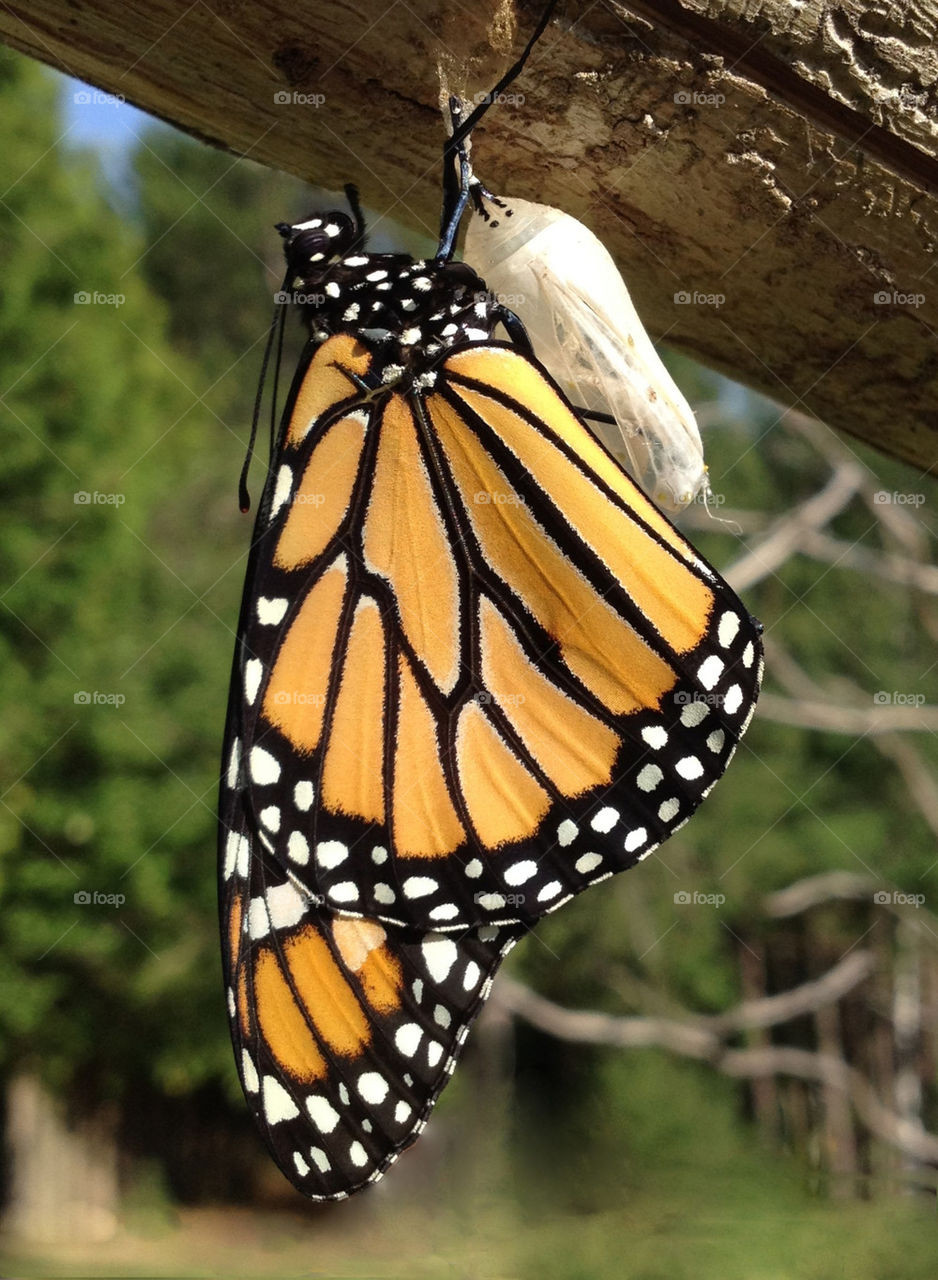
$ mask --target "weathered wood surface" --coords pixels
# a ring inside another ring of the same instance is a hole
[[[562,206],[591,225],[615,254],[651,333],[742,380],[926,470],[938,461],[938,104],[938,0],[635,0],[594,5],[566,0],[510,99],[491,112],[476,141],[475,164],[492,188]],[[473,95],[491,86],[538,17],[536,5],[515,12],[509,0],[478,0],[471,6],[419,0],[391,4],[325,0],[306,6],[235,0],[12,0],[0,8],[0,39],[162,117],[202,139],[333,188],[355,179],[368,207],[432,234],[436,224],[440,140],[438,63],[443,59],[451,88]]]

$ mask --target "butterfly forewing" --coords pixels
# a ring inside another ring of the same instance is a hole
[[[297,389],[265,498],[244,613],[238,741],[254,843],[309,893],[333,909],[422,930],[534,921],[583,887],[644,857],[686,820],[724,770],[752,712],[762,667],[758,629],[736,597],[597,443],[544,370],[509,344],[486,340],[460,345],[418,383],[369,395],[355,389],[373,361],[366,343],[343,333],[320,345]]]

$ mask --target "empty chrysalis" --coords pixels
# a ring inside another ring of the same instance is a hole
[[[699,431],[691,408],[663,364],[641,322],[612,257],[595,235],[573,217],[548,206],[515,199],[493,200],[498,210],[489,217],[476,188],[476,207],[465,240],[464,258],[485,279],[488,289],[517,314],[529,334],[537,357],[550,371],[573,402],[592,414],[604,414],[614,421],[589,423],[609,450],[620,459],[659,504],[678,511],[709,490]]]

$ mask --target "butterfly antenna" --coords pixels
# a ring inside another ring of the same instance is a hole
[[[239,506],[243,514],[250,510],[251,503],[247,485],[249,471],[253,457],[263,396],[271,354],[276,341],[277,346],[274,397],[272,405],[272,434],[276,401],[276,383],[280,367],[286,306],[283,300],[289,280],[289,272],[279,292],[270,324],[253,409],[250,437],[239,481]]]

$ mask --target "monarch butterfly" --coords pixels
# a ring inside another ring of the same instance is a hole
[[[511,299],[542,362],[549,367],[566,393],[591,409],[590,418],[607,448],[647,487],[657,503],[677,511],[708,490],[700,436],[692,410],[670,376],[647,335],[613,259],[597,237],[574,218],[554,208],[517,199],[494,200],[498,215],[489,216],[479,183],[473,193],[478,214],[471,219],[465,239],[465,254],[496,294]]]
[[[299,1190],[316,1199],[341,1199],[377,1178],[422,1129],[505,954],[535,921],[587,886],[645,857],[685,821],[725,768],[753,710],[761,669],[759,629],[728,587],[649,501],[589,431],[532,350],[523,328],[468,265],[453,261],[454,237],[469,194],[465,141],[482,108],[457,126],[446,145],[440,253],[432,262],[364,251],[362,213],[329,212],[283,228],[289,289],[311,331],[275,440],[249,561],[231,684],[220,799],[220,901],[224,964],[233,1041],[245,1094],[278,1165]],[[517,74],[550,15],[549,8],[524,52],[489,99]]]

